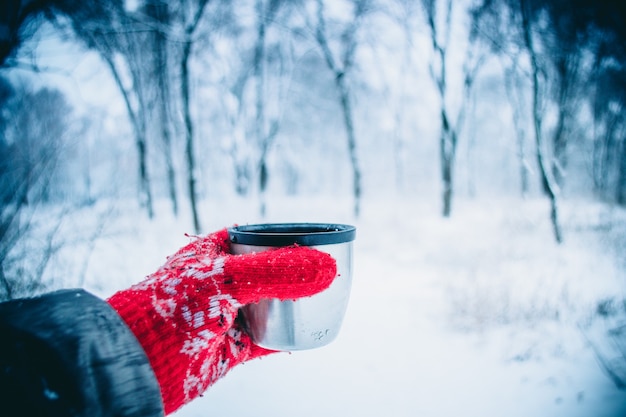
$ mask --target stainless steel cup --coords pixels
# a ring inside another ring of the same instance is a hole
[[[351,289],[353,241],[356,234],[356,228],[350,225],[317,223],[276,223],[239,226],[229,229],[231,253],[240,254],[263,251],[273,248],[293,245],[308,246],[329,253],[337,262],[337,276],[330,287],[318,294],[293,301],[281,301],[277,299],[263,299],[258,303],[245,306],[240,311],[246,331],[257,345],[270,349],[287,351],[311,349],[327,345],[335,339],[339,332],[347,306]]]

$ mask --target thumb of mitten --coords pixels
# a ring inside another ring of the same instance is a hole
[[[224,261],[222,291],[231,295],[242,304],[254,303],[264,298],[276,298],[281,300],[294,299],[310,296],[320,292],[329,287],[337,275],[336,261],[328,254],[311,248],[305,247],[292,246],[256,253],[228,256]]]

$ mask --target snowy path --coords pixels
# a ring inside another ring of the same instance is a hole
[[[436,294],[395,293],[384,286],[373,287],[362,281],[356,283],[350,308],[341,336],[331,345],[318,350],[272,356],[240,367],[210,389],[205,397],[184,408],[176,415],[185,416],[364,416],[492,416],[525,417],[529,416],[608,417],[626,416],[626,393],[618,391],[600,370],[590,350],[581,347],[575,356],[548,357],[538,361],[505,361],[506,337],[465,335],[442,330],[431,307]],[[369,265],[370,278],[377,279],[375,265]]]

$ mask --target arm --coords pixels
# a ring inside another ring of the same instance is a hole
[[[82,290],[64,290],[29,299],[11,301],[0,304],[0,405],[5,416],[24,416],[28,415],[47,416],[163,416],[163,410],[159,387],[146,355],[141,346],[117,313],[104,301]]]
[[[274,352],[254,345],[237,320],[239,308],[264,298],[294,299],[309,296],[328,288],[336,276],[336,263],[328,254],[304,247],[287,247],[266,252],[237,255],[230,254],[226,229],[195,239],[169,258],[163,266],[140,283],[116,293],[105,302],[81,290],[60,291],[32,299],[11,301],[0,305],[0,411],[9,410],[8,416],[160,416],[171,413],[198,396],[236,365]]]

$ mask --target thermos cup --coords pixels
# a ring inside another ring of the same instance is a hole
[[[340,224],[312,223],[274,223],[237,226],[229,229],[231,253],[240,254],[263,251],[273,248],[295,245],[308,246],[328,253],[336,260],[337,275],[330,287],[315,295],[296,300],[281,301],[277,299],[264,299],[257,303],[245,306],[240,311],[246,331],[257,345],[269,349],[286,351],[312,349],[326,345],[333,341],[339,332],[348,303],[352,283],[353,243],[356,233],[355,226]]]

